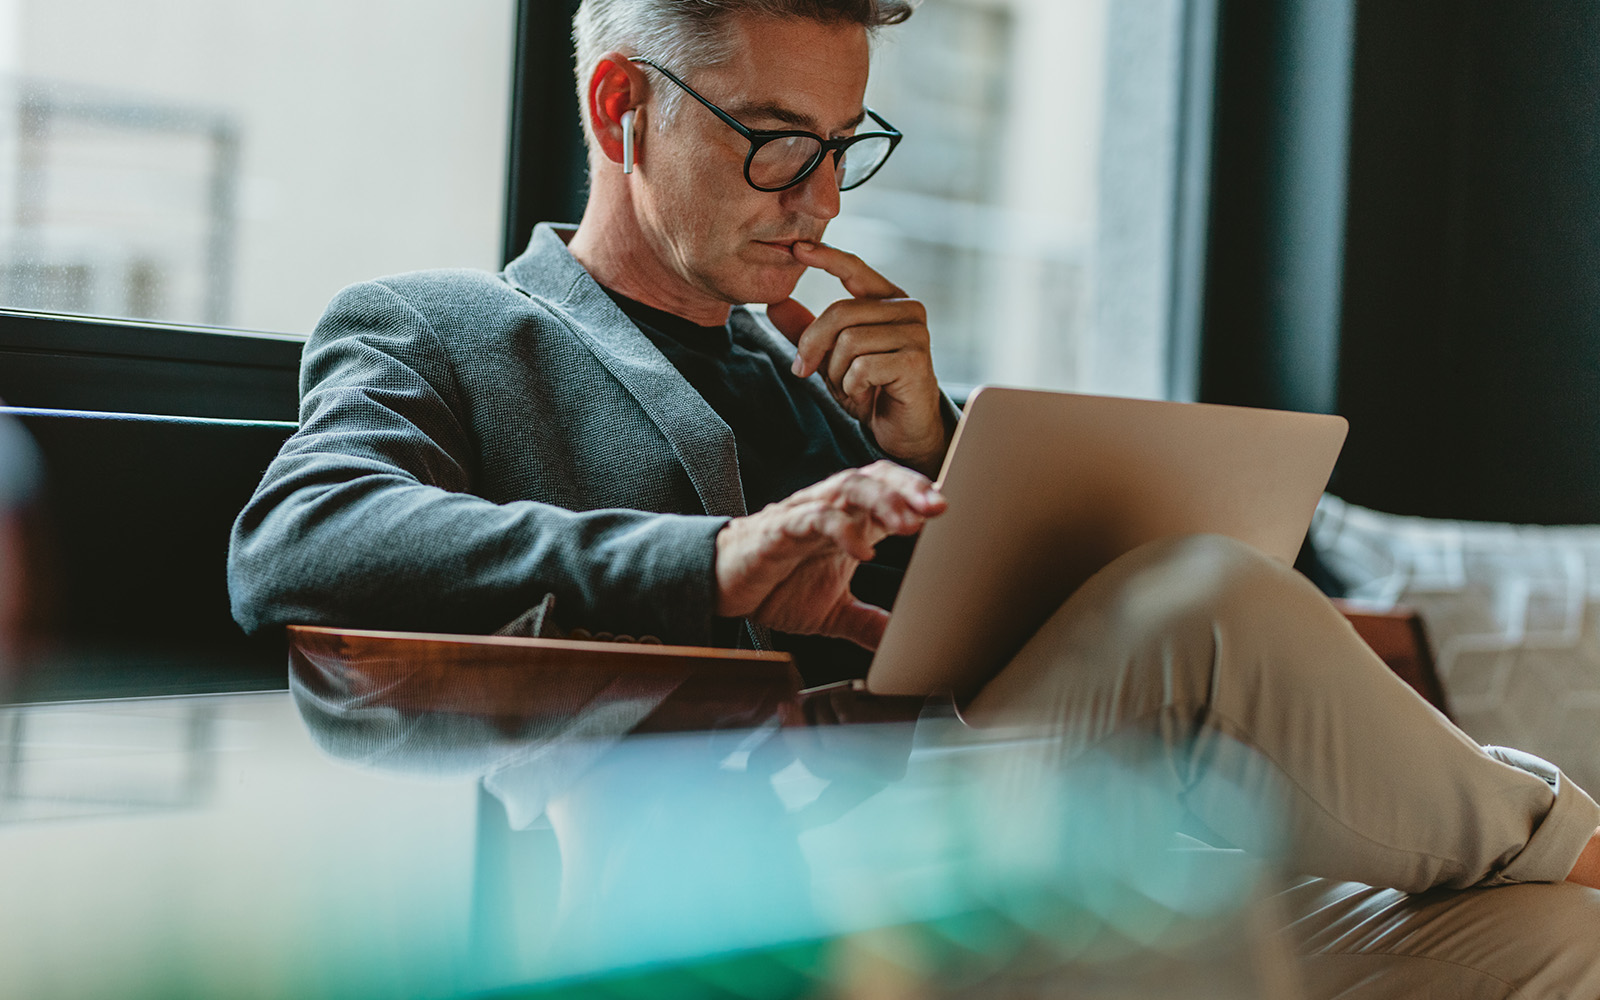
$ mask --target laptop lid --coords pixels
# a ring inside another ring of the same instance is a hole
[[[1117,557],[1152,540],[1199,533],[1228,535],[1292,564],[1347,434],[1347,421],[1337,416],[1003,388],[983,387],[969,400],[939,480],[949,509],[924,527],[867,678],[868,689],[882,694],[975,694],[1082,583]]]

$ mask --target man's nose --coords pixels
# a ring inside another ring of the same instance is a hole
[[[836,157],[830,153],[803,182],[782,192],[785,202],[784,207],[790,211],[825,220],[830,220],[838,215],[840,210],[840,197],[838,171]]]

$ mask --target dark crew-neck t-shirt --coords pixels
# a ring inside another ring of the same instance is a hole
[[[754,512],[855,464],[835,437],[819,402],[788,369],[781,369],[764,350],[735,341],[731,325],[706,327],[607,290],[608,294],[733,432],[747,510]],[[775,633],[777,644],[794,655],[803,679],[812,684],[865,675],[871,654],[847,641]],[[891,608],[912,547],[911,539],[889,538],[878,546],[876,559],[860,567],[852,581],[852,592],[865,601]]]

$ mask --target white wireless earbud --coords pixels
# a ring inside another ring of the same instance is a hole
[[[634,133],[635,110],[631,109],[624,112],[621,117],[620,122],[623,132],[623,174],[633,174],[635,160]]]

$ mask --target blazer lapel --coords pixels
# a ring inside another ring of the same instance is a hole
[[[518,291],[547,303],[597,359],[637,401],[647,417],[666,438],[687,473],[708,515],[738,517],[747,513],[740,478],[734,437],[730,429],[664,356],[625,315],[579,263],[571,256],[560,233],[570,228],[539,224],[526,251],[507,267],[505,277]]]

